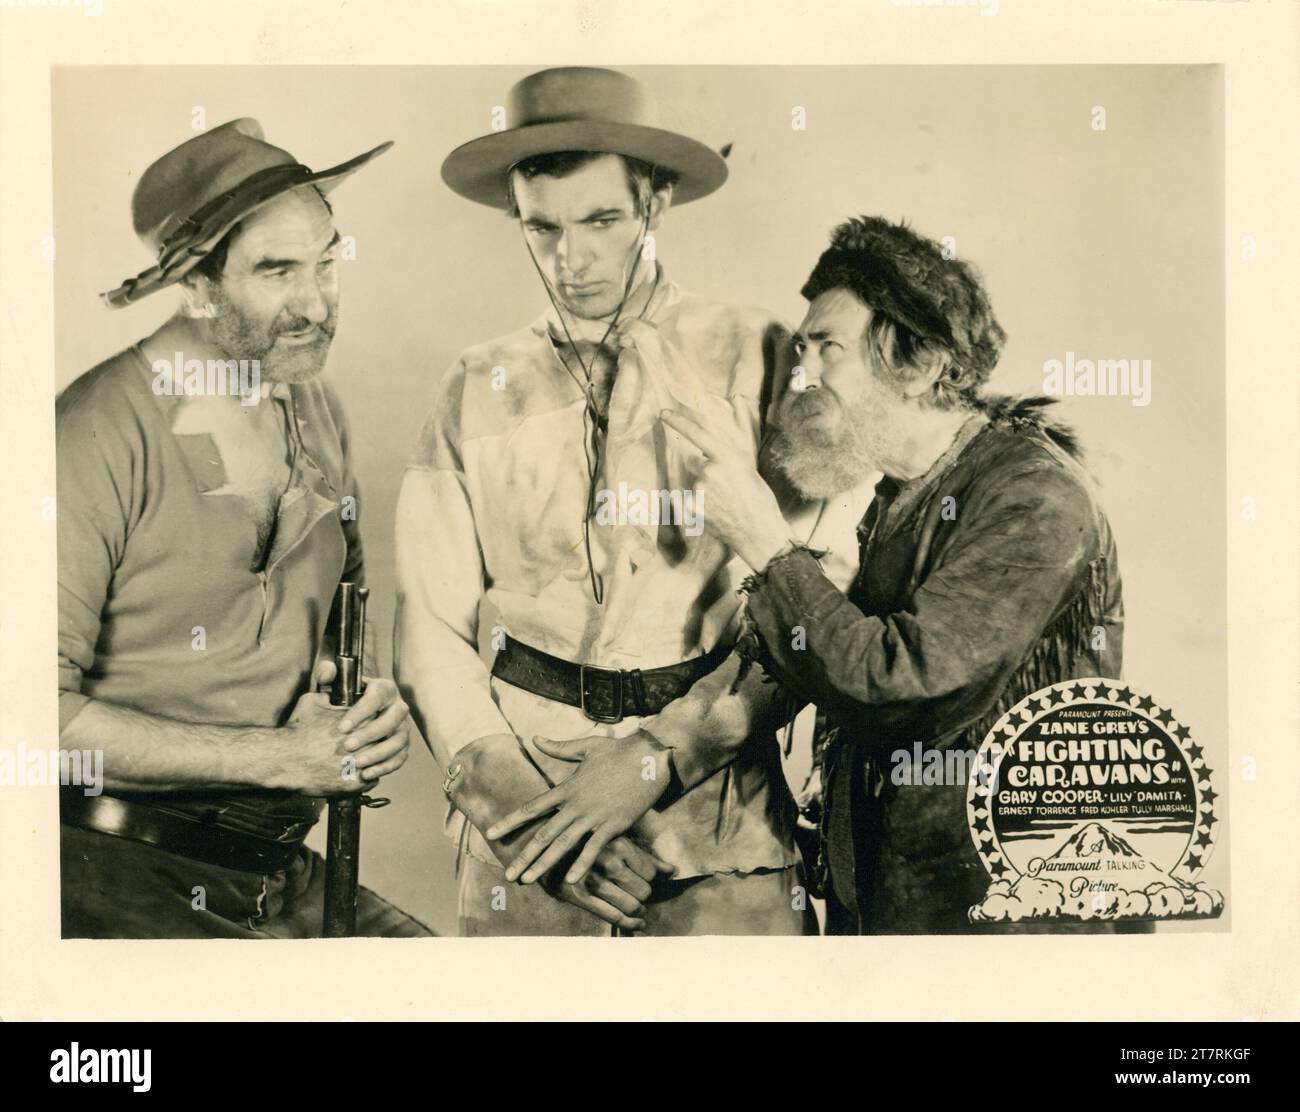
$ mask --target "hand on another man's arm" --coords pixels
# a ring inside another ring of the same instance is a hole
[[[510,869],[521,847],[533,833],[536,822],[517,825],[499,833],[496,821],[510,809],[546,790],[547,782],[511,733],[482,737],[459,749],[450,767],[447,779],[450,800],[484,836],[497,859]],[[549,894],[588,911],[612,925],[633,931],[643,928],[644,902],[651,894],[651,885],[657,874],[672,868],[626,838],[613,838],[600,849],[590,873],[572,882],[563,875],[564,864],[540,878]],[[508,878],[512,880],[519,874],[517,869]]]
[[[764,725],[773,726],[778,688],[762,681],[760,670],[752,669],[732,693],[741,662],[735,654],[632,734],[621,738],[595,736],[559,742],[537,737],[534,744],[553,758],[581,762],[572,777],[516,808],[489,829],[489,835],[504,836],[530,823],[536,824],[514,858],[507,875],[529,884],[582,847],[565,874],[566,882],[579,883],[610,842],[632,828],[651,808],[664,807],[735,760],[744,746]]]

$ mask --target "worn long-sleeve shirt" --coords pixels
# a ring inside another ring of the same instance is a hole
[[[860,928],[872,932],[940,932],[966,929],[966,908],[980,898],[987,883],[965,820],[965,784],[897,787],[889,776],[892,754],[923,747],[977,746],[1001,713],[1035,690],[1071,677],[1119,675],[1124,611],[1114,541],[1089,479],[1072,452],[1072,438],[1040,420],[1037,403],[1022,403],[970,418],[952,446],[926,474],[905,483],[883,478],[861,527],[861,568],[847,594],[830,581],[811,554],[797,551],[776,561],[756,583],[747,603],[766,667],[784,684],[824,710],[833,724],[825,771],[827,851],[835,896],[861,917]],[[806,647],[794,652],[787,632],[796,625],[806,630]]]
[[[485,734],[514,733],[553,783],[571,775],[575,767],[538,752],[532,737],[623,736],[639,728],[641,718],[607,726],[589,720],[579,710],[491,678],[480,652],[480,607],[486,603],[482,641],[487,652],[511,637],[569,661],[609,668],[655,668],[699,656],[734,635],[743,565],[689,518],[647,526],[629,509],[638,491],[690,493],[695,459],[659,422],[663,409],[686,405],[714,427],[740,433],[758,448],[760,399],[787,334],[764,312],[715,303],[684,294],[661,275],[657,289],[618,359],[597,486],[609,494],[609,514],[590,523],[591,558],[604,594],[595,602],[582,529],[588,499],[583,392],[571,372],[581,373],[577,356],[552,312],[521,330],[466,351],[443,378],[404,481],[398,512],[399,671],[440,762]],[[637,834],[679,869],[678,876],[786,867],[796,860],[792,837],[794,813],[771,724],[732,764],[641,823]],[[484,840],[453,810],[448,830],[473,856],[494,860]],[[840,551],[852,545],[851,523],[837,541]],[[573,335],[576,341],[599,339],[601,331]]]
[[[362,579],[362,552],[346,422],[333,392],[318,381],[276,388],[258,404],[282,406],[290,443],[289,479],[277,509],[268,551],[247,504],[245,462],[212,431],[186,396],[154,393],[156,377],[140,348],[135,345],[76,379],[57,400],[59,648],[60,724],[65,725],[92,699],[184,722],[231,726],[280,727],[310,681],[337,585],[342,578]],[[168,806],[204,811],[216,807],[305,822],[315,819],[320,803],[280,793],[239,793],[238,801],[167,792]]]

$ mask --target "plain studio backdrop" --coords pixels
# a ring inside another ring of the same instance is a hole
[[[905,220],[980,266],[1008,341],[991,387],[1004,392],[1042,392],[1045,362],[1067,358],[1151,360],[1151,404],[1135,407],[1130,397],[1070,397],[1055,407],[1079,431],[1118,541],[1127,612],[1124,674],[1193,730],[1227,791],[1222,105],[1222,72],[1214,66],[796,67],[629,67],[658,97],[663,124],[730,151],[730,181],[709,198],[670,211],[657,237],[658,257],[682,288],[708,297],[763,306],[797,325],[805,307],[798,291],[836,223],[859,213]],[[391,138],[397,145],[331,194],[338,229],[355,240],[355,259],[342,264],[340,323],[326,373],[347,406],[353,429],[369,578],[383,673],[389,670],[393,594],[393,514],[402,468],[440,377],[465,347],[531,322],[546,303],[514,222],[450,193],[439,177],[440,162],[454,146],[488,131],[511,83],[539,67],[54,67],[53,87],[57,361],[54,390],[151,331],[178,305],[177,291],[167,289],[125,310],[108,310],[97,296],[153,262],[131,230],[130,196],[141,173],[158,155],[207,128],[242,115],[260,119],[269,140],[319,170]],[[435,764],[417,741],[409,764],[382,786],[394,805],[364,817],[362,879],[444,934],[455,932],[454,851],[440,834],[445,805]],[[1228,840],[1223,832],[1203,879],[1227,892]],[[789,774],[798,782],[807,761],[797,754]]]

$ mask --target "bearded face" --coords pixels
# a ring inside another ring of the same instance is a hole
[[[764,447],[763,469],[770,467],[785,478],[797,493],[806,500],[823,500],[855,487],[877,469],[868,450],[863,433],[869,418],[867,408],[859,403],[846,405],[828,391],[814,389],[795,394],[781,407],[780,426]]]
[[[778,407],[774,419],[777,430],[765,447],[764,466],[773,468],[806,500],[821,500],[851,489],[879,470],[901,436],[899,420],[902,397],[872,364],[864,335],[872,311],[847,290],[831,289],[815,299],[792,342],[797,364],[791,372],[791,385]]]
[[[219,349],[229,358],[239,360],[258,360],[264,381],[292,384],[311,380],[322,372],[337,325],[337,304],[329,304],[324,317],[318,321],[299,315],[288,307],[280,309],[278,315],[268,320],[260,306],[250,306],[231,298],[224,283],[214,287],[208,296],[213,309],[211,334]]]
[[[322,372],[336,328],[339,288],[336,263],[340,241],[327,206],[313,187],[301,187],[276,198],[243,221],[230,247],[220,280],[205,280],[201,293],[211,307],[209,327],[212,340],[228,359],[259,361],[262,380],[292,384],[314,378]]]

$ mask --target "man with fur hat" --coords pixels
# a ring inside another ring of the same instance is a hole
[[[992,398],[982,393],[1005,340],[975,269],[904,226],[865,216],[840,226],[802,291],[811,304],[793,342],[798,360],[757,468],[743,440],[721,437],[680,406],[663,420],[701,453],[697,481],[709,500],[706,529],[737,552],[754,573],[745,581],[745,627],[732,673],[742,683],[753,661],[803,701],[815,702],[829,722],[820,759],[825,790],[821,803],[828,933],[950,933],[968,930],[967,909],[982,899],[988,882],[966,825],[966,784],[899,785],[890,777],[891,755],[914,747],[974,749],[1004,711],[1037,689],[1074,677],[1119,675],[1122,645],[1121,585],[1114,542],[1069,430],[1044,418],[1045,398]],[[821,553],[794,537],[780,507],[791,498],[825,499],[883,471],[860,527],[860,568],[847,591],[826,574]],[[719,689],[690,713],[723,722],[734,716],[737,695]],[[714,739],[711,766],[721,767],[748,744],[737,729]],[[1110,930],[1108,923],[1009,929]],[[592,807],[570,821],[585,830]]]
[[[336,326],[338,240],[326,192],[392,144],[316,173],[265,140],[258,122],[243,118],[209,130],[159,158],[142,176],[132,198],[135,229],[159,261],[105,296],[109,306],[123,307],[169,286],[181,291],[184,307],[152,334],[78,378],[57,400],[60,724],[63,747],[104,753],[104,793],[66,787],[62,794],[62,901],[64,937],[310,937],[322,932],[324,863],[302,844],[329,795],[362,792],[402,765],[408,752],[408,712],[392,681],[367,677],[364,697],[344,715],[312,690],[334,676],[325,655],[331,606],[340,579],[361,581],[363,564],[347,426],[336,396],[319,380]],[[364,888],[357,905],[357,934],[414,936],[429,931]]]
[[[763,480],[738,444],[711,437],[690,412],[674,412],[664,422],[699,447],[705,459],[699,480],[710,501],[709,530],[736,550],[750,567],[742,654],[826,712],[833,726],[823,758],[828,930],[833,933],[950,933],[968,930],[967,909],[981,900],[989,880],[973,847],[965,810],[966,784],[898,785],[890,775],[892,754],[913,747],[974,750],[1004,711],[1043,687],[1071,678],[1120,675],[1124,608],[1114,540],[1071,432],[1045,415],[1049,399],[990,397],[983,392],[1005,339],[975,269],[904,226],[865,216],[840,225],[801,292],[811,304],[794,340],[801,373],[779,407],[780,431],[766,447]],[[847,593],[828,580],[813,550],[791,542],[769,484],[819,498],[876,469],[884,475],[860,527],[861,567]],[[1109,924],[1055,924],[1049,930],[1118,929]],[[791,649],[790,629],[806,630],[806,647]]]
[[[762,398],[789,336],[766,312],[705,301],[679,290],[658,261],[653,239],[672,204],[688,203],[717,190],[727,175],[723,158],[699,142],[656,126],[646,89],[623,73],[566,67],[532,74],[511,90],[507,129],[461,146],[443,164],[443,179],[462,196],[513,214],[551,304],[526,328],[468,349],[445,376],[402,486],[396,523],[399,590],[396,676],[446,778],[452,835],[460,841],[460,923],[463,934],[608,934],[611,929],[659,934],[796,934],[811,928],[793,842],[794,806],[783,779],[767,691],[746,690],[746,734],[754,743],[722,772],[704,771],[700,758],[711,733],[680,729],[682,697],[709,684],[734,641],[740,567],[726,547],[700,530],[711,509],[698,501],[682,450],[665,438],[659,414],[677,404],[756,454]],[[512,809],[570,776],[575,743],[602,797],[626,818],[619,834],[582,859],[580,840],[546,818],[495,828]],[[479,657],[479,612],[486,600],[497,616],[483,638],[496,653],[490,671]],[[523,855],[522,849],[551,834],[546,854]]]

